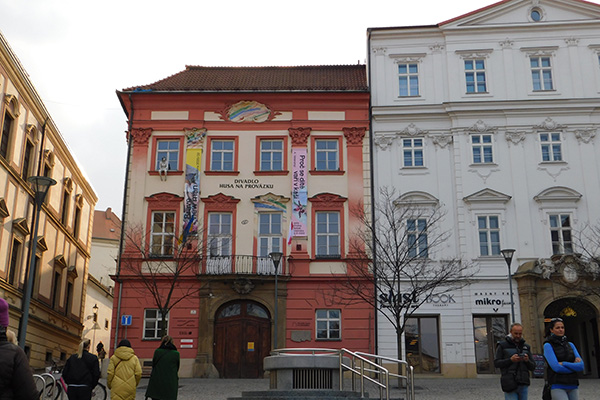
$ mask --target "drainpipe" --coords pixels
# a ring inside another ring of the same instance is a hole
[[[370,179],[371,183],[370,187],[371,203],[371,220],[373,224],[375,220],[375,177],[374,168],[375,164],[374,157],[374,137],[373,122],[372,107],[373,109],[371,83],[372,83],[371,74],[372,67],[371,60],[371,28],[367,28],[367,83],[369,90],[369,144],[370,166]],[[374,296],[374,340],[375,354],[378,354],[378,306],[377,285],[378,283],[375,265],[376,265],[377,251],[375,237],[375,230],[373,230],[372,247],[373,264],[374,266],[373,270]]]
[[[133,122],[134,109],[131,92],[128,96],[129,96],[130,107],[131,109],[129,117],[127,134],[128,136],[128,147],[126,165],[126,172],[124,186],[122,209],[121,227],[119,249],[117,262],[116,281],[119,285],[116,323],[115,328],[114,350],[116,350],[119,341],[118,336],[120,321],[122,294],[122,288],[123,284],[120,278],[121,266],[121,261],[123,249],[125,226],[127,208],[128,183],[132,146],[131,130]]]

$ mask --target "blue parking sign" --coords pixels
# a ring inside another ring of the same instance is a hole
[[[121,325],[124,326],[130,326],[132,323],[132,315],[122,315],[121,318]]]

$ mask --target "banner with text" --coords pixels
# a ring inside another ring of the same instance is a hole
[[[184,242],[188,235],[193,234],[197,234],[198,230],[199,185],[201,167],[202,151],[202,141],[206,134],[206,129],[194,129],[186,133],[187,144],[186,149],[185,193],[184,211],[183,218],[183,230],[180,241]]]
[[[307,227],[307,205],[308,201],[307,194],[307,148],[292,148],[292,215],[291,224],[292,233],[291,237],[304,237],[308,236]]]

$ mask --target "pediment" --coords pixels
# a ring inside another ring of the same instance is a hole
[[[437,206],[439,203],[439,199],[432,195],[426,192],[418,191],[413,191],[402,194],[394,203],[397,206],[424,205],[427,206]]]
[[[0,198],[0,218],[5,218],[9,216],[10,214],[7,207],[6,202],[4,198]]]
[[[67,270],[68,277],[72,279],[76,279],[78,276],[78,275],[77,271],[76,266],[69,266]]]
[[[58,267],[62,269],[63,269],[67,267],[67,263],[65,259],[63,254],[58,254],[54,259],[54,266]]]
[[[18,218],[13,221],[13,228],[17,230],[19,232],[24,236],[26,236],[30,234],[29,227],[28,227],[26,218]]]
[[[600,20],[600,6],[581,0],[546,0],[542,2],[538,0],[505,0],[470,12],[438,24],[443,29],[476,26],[491,26],[495,27],[504,26],[529,24],[533,25],[555,23]],[[541,11],[542,19],[537,22],[532,20],[530,16],[531,10],[535,7]]]
[[[582,194],[573,189],[567,187],[559,186],[555,186],[541,191],[538,195],[534,196],[534,200],[537,202],[566,201],[575,202],[579,201],[582,196]]]
[[[495,190],[487,188],[479,191],[465,197],[463,199],[464,202],[469,204],[476,203],[507,203],[512,197],[510,196]]]
[[[38,236],[37,239],[37,248],[42,252],[44,252],[48,250],[47,242],[46,241],[44,237],[45,236]]]

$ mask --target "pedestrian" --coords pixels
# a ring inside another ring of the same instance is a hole
[[[106,355],[106,351],[105,351],[103,343],[100,341],[97,345],[96,350],[98,358],[100,361],[101,362],[105,359]]]
[[[574,344],[568,341],[565,335],[565,327],[562,318],[552,318],[549,326],[550,334],[544,343],[544,355],[547,365],[547,378],[553,400],[578,400],[578,389],[579,383],[577,373],[584,370],[584,364]]]
[[[180,354],[173,342],[173,338],[167,335],[162,338],[160,346],[155,351],[153,357],[151,374],[145,396],[146,399],[150,398],[154,400],[176,400],[178,393],[178,372],[180,364]]]
[[[510,327],[509,333],[504,340],[498,342],[494,362],[495,367],[501,369],[501,386],[505,396],[505,400],[527,400],[528,394],[528,388],[530,384],[530,371],[534,370],[535,366],[529,346],[523,338],[523,326],[519,323],[513,323]]]
[[[90,400],[92,396],[92,390],[98,383],[100,376],[99,366],[97,357],[89,352],[90,346],[90,339],[85,339],[80,342],[77,353],[72,355],[67,361],[62,372],[63,379],[68,386],[67,394],[68,400]]]
[[[9,323],[8,303],[4,299],[0,298],[0,400],[37,400],[40,395],[37,389],[33,378],[33,374],[26,355],[21,348],[8,340],[7,335],[7,330]]]
[[[114,355],[110,359],[108,368],[107,385],[111,392],[111,400],[134,400],[136,395],[136,389],[140,381],[142,372],[141,366],[138,358],[131,347],[131,343],[127,339],[123,339],[119,343]]]

